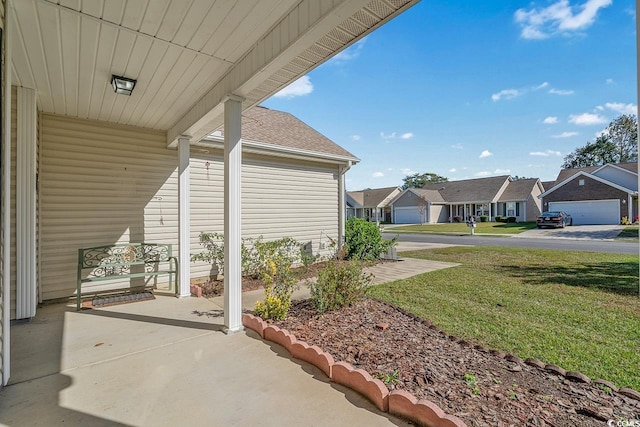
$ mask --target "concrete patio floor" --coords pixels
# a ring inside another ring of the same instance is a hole
[[[223,317],[222,298],[214,299],[195,298],[177,299],[171,296],[156,296],[155,300],[76,312],[74,304],[52,304],[41,307],[32,322],[13,325],[11,329],[12,351],[12,372],[10,385],[0,390],[0,426],[47,426],[54,425],[87,426],[173,426],[177,425],[206,426],[345,426],[364,425],[371,426],[410,425],[404,421],[379,411],[365,398],[345,387],[329,382],[322,372],[313,366],[290,358],[288,352],[278,345],[263,341],[252,330],[226,336],[222,331]],[[380,265],[374,272],[379,283],[454,265],[411,260]],[[262,290],[243,293],[243,307],[250,308],[263,294]],[[307,292],[303,287],[296,296],[304,297]]]
[[[206,299],[159,296],[155,300],[77,312],[72,305],[58,304],[41,307],[33,322],[12,326],[12,384],[0,390],[0,424],[10,426],[50,426],[55,425],[88,426],[172,426],[180,425],[203,426],[295,425],[340,426],[366,425],[370,426],[409,425],[404,421],[380,412],[360,395],[344,387],[329,382],[322,372],[307,363],[290,360],[288,353],[279,346],[261,341],[251,330],[227,336],[222,331],[222,308]]]

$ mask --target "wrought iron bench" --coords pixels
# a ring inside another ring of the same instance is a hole
[[[126,243],[79,249],[78,254],[77,279],[77,292],[76,296],[77,310],[80,310],[82,301],[82,283],[121,280],[131,278],[140,278],[155,277],[165,274],[169,274],[169,285],[173,287],[173,291],[177,293],[178,265],[176,257],[172,256],[172,244],[140,243]],[[112,292],[119,289],[132,289],[128,282],[126,286],[111,288],[107,292]],[[146,281],[139,288],[145,288],[150,287]],[[91,291],[95,295],[103,291]]]

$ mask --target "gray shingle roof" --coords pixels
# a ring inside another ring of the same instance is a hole
[[[399,188],[396,186],[390,187],[375,189],[369,189],[358,191],[352,191],[348,192],[349,196],[355,201],[361,204],[362,207],[367,208],[371,208],[376,207],[390,195],[394,191]]]
[[[576,168],[562,169],[559,173],[554,185],[559,183],[576,174],[577,173],[582,171],[587,173],[591,173],[603,166],[590,166],[592,167]],[[614,164],[615,166],[632,171],[638,174],[638,162],[631,162],[627,163]],[[547,188],[545,185],[545,190],[547,190],[553,186],[553,184]]]
[[[528,199],[532,191],[538,180],[536,177],[531,179],[522,179],[513,181],[509,183],[509,184],[499,199],[500,202],[513,201],[523,201]]]
[[[351,160],[358,161],[355,156],[297,118],[292,114],[259,106],[257,106],[242,112],[242,136],[243,140],[258,142],[286,148],[310,151],[315,153],[346,157]],[[223,133],[223,127],[217,130]]]
[[[419,189],[412,189],[412,192],[413,191],[430,202],[445,202],[445,200],[442,196],[439,191],[435,190],[421,188]]]
[[[426,190],[437,190],[447,202],[453,203],[476,202],[488,202],[494,199],[499,190],[510,177],[506,175],[501,176],[454,181],[439,183],[427,184],[422,188]]]

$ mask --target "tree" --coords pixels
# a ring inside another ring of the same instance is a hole
[[[425,185],[429,183],[435,183],[448,182],[448,178],[438,175],[434,173],[426,173],[422,174],[416,173],[412,175],[407,175],[403,180],[404,183],[402,189],[413,188],[421,188]]]
[[[564,158],[563,168],[577,168],[603,165],[609,163],[620,163],[637,161],[638,156],[637,143],[638,138],[636,117],[632,115],[621,115],[609,124],[607,128],[592,142],[587,142],[585,146],[578,148]]]
[[[535,179],[531,177],[520,176],[516,175],[511,178],[515,181],[520,180]]]

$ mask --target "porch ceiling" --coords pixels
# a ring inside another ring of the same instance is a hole
[[[180,134],[188,134],[198,141],[222,124],[222,102],[230,93],[243,97],[243,110],[257,104],[420,0],[133,0],[13,0],[11,64],[13,84],[36,89],[38,108],[44,112],[163,130],[167,131],[167,142],[170,146]],[[132,96],[118,96],[111,89],[110,78],[113,73],[138,80]]]

